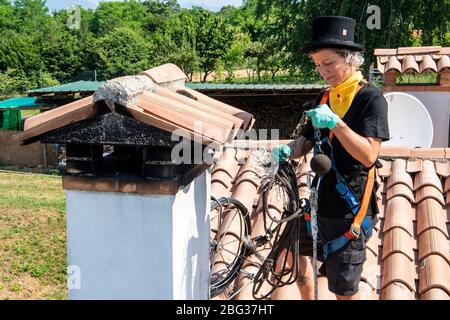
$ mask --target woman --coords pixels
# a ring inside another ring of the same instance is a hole
[[[304,130],[300,137],[288,145],[276,146],[271,153],[276,161],[284,161],[289,157],[297,158],[310,151],[313,147],[314,133],[320,131],[320,138],[329,137],[328,141],[321,148],[324,154],[333,159],[333,169],[324,175],[320,181],[318,204],[318,230],[320,239],[324,249],[332,242],[346,234],[344,244],[331,250],[327,249],[320,272],[327,275],[329,290],[334,293],[338,299],[359,299],[358,290],[363,264],[366,259],[365,250],[365,243],[371,232],[360,227],[355,221],[356,210],[351,208],[345,197],[339,194],[337,186],[342,176],[347,189],[352,191],[363,207],[363,194],[370,183],[367,183],[369,174],[374,166],[380,151],[381,143],[389,139],[389,133],[387,117],[387,103],[380,91],[367,83],[359,70],[364,61],[362,54],[363,47],[354,42],[354,34],[355,20],[345,17],[318,17],[313,20],[313,42],[301,48],[312,58],[321,77],[330,85],[330,89],[322,92],[316,100],[317,107],[307,112],[312,124]],[[375,189],[368,188],[367,197],[368,208],[361,210],[365,225],[371,224],[371,217],[377,213]]]

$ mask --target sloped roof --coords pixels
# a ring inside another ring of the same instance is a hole
[[[377,199],[380,210],[379,220],[374,229],[374,234],[367,244],[367,259],[364,265],[360,287],[361,299],[419,299],[423,300],[450,299],[449,213],[450,195],[450,149],[416,149],[389,147],[383,147],[380,156],[383,166],[378,172],[378,180],[381,185],[377,192]],[[260,178],[251,161],[250,150],[226,149],[212,172],[211,187],[212,195],[217,198],[224,196],[235,198],[242,202],[251,213],[252,229],[252,238],[264,235],[261,216]],[[243,266],[244,273],[240,273],[240,277],[234,285],[233,292],[241,290],[235,299],[252,299],[252,286],[247,275],[258,271],[259,260],[252,255]],[[309,197],[310,193],[306,184],[311,154],[299,161],[297,173],[300,197]],[[276,290],[272,295],[272,299],[302,299],[296,283]],[[335,299],[334,295],[328,290],[326,277],[319,276],[319,299]],[[278,197],[269,196],[270,208],[281,213],[283,206]],[[253,147],[263,147],[269,150],[276,144],[285,142],[274,141],[253,143]],[[268,249],[260,249],[259,253],[264,256],[268,254]]]
[[[28,108],[41,106],[46,104],[44,103],[36,103],[36,98],[22,97],[18,97],[9,99],[6,100],[0,101],[0,109],[13,109]]]
[[[325,85],[303,84],[232,84],[210,83],[194,83],[190,82],[185,84],[186,87],[194,90],[207,91],[215,91],[219,90],[224,91],[281,91],[314,90],[319,90],[325,88]],[[44,94],[55,93],[71,93],[80,92],[93,93],[106,82],[102,81],[78,81],[60,85],[36,89],[30,90],[27,93],[32,96],[36,96]],[[155,80],[162,81],[169,78],[167,72],[161,73],[163,74],[154,72],[142,72],[141,75],[145,75]],[[185,78],[177,71],[179,80],[183,80]]]
[[[204,144],[215,143],[222,144],[236,136],[239,130],[247,130],[251,128],[254,122],[253,116],[246,112],[210,98],[196,91],[185,87],[183,73],[178,67],[172,64],[166,64],[150,70],[145,71],[139,76],[117,78],[105,83],[96,90],[94,95],[38,115],[26,120],[23,133],[18,136],[20,143],[24,144],[34,141],[44,134],[82,120],[88,119],[96,116],[99,110],[99,103],[104,102],[110,108],[112,112],[116,112],[115,103],[126,108],[129,115],[140,122],[171,132],[177,131],[178,134],[200,142]]]
[[[56,93],[54,92],[63,93],[88,92],[93,92],[99,88],[99,87],[105,83],[102,81],[78,81],[74,82],[64,84],[37,89],[31,90],[30,89],[27,93],[32,96],[49,93]]]
[[[384,73],[390,71],[396,71],[399,73],[411,72],[422,73],[426,71],[430,71],[438,73],[450,67],[450,47],[431,46],[433,47],[406,47],[395,49],[375,49],[374,55],[377,57],[377,67],[380,72]]]
[[[257,91],[279,91],[312,90],[323,89],[327,85],[301,84],[227,84],[205,83],[188,83],[187,86],[192,89],[197,90],[207,91],[222,90]]]

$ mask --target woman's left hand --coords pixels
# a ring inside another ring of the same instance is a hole
[[[328,128],[328,129],[332,130],[336,125],[340,119],[338,115],[337,115],[331,110],[327,104],[322,104],[316,108],[306,112],[307,116],[311,119],[313,126],[318,129]]]

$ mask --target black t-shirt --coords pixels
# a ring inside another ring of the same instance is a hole
[[[355,97],[348,111],[342,120],[355,132],[364,137],[380,138],[384,141],[389,140],[388,114],[387,103],[381,91],[366,83],[359,91]],[[366,184],[368,172],[370,168],[367,168],[347,152],[336,137],[332,141],[333,150],[337,169],[344,178],[357,197],[361,199]],[[351,211],[347,204],[338,194],[335,188],[336,183],[336,175],[334,170],[331,170],[323,176],[319,189],[318,215],[328,218],[345,218]],[[373,190],[368,210],[366,215],[372,216],[378,213],[376,202],[376,185]],[[301,134],[308,139],[313,139],[313,129],[310,124]],[[322,150],[326,155],[330,156],[330,147],[326,144],[322,144]],[[322,138],[330,136],[328,128],[320,130]],[[319,104],[324,92],[323,90],[316,100],[315,106]]]

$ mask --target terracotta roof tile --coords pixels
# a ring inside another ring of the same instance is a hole
[[[398,59],[394,56],[390,56],[386,65],[385,64],[385,68],[384,72],[386,72],[394,70],[400,73],[402,72],[402,65]]]
[[[382,221],[384,221],[384,218],[379,217],[378,221],[377,221],[373,227],[375,231],[380,232],[382,229]]]
[[[214,166],[212,170],[213,173],[220,170],[224,171],[234,180],[235,177],[238,172],[239,168],[239,166],[238,162],[235,157],[237,151],[231,148],[226,148],[223,152],[221,156]]]
[[[450,68],[449,49],[437,46],[433,46],[431,47],[409,47],[394,49],[375,49],[374,53],[377,58],[378,68],[382,73],[394,70],[400,73],[412,71],[421,73],[430,70],[436,72],[440,72],[446,68]]]
[[[232,183],[232,179],[225,171],[221,170],[216,170],[213,174],[212,172],[211,181],[211,192],[214,197],[218,198],[231,195],[230,191]]]
[[[386,200],[388,201],[394,198],[394,197],[398,197],[400,196],[404,197],[413,204],[415,200],[413,192],[409,187],[404,184],[396,184],[387,190]]]
[[[251,211],[254,200],[257,195],[257,191],[260,185],[260,179],[255,172],[250,166],[248,160],[241,168],[234,182],[234,186],[232,188],[232,197],[237,199],[244,204],[247,209]]]
[[[446,291],[439,288],[433,288],[431,289],[426,291],[420,295],[420,299],[423,300],[450,300],[450,296]]]
[[[397,253],[402,253],[408,257],[412,262],[414,259],[414,254],[413,249],[415,245],[414,244],[415,240],[405,230],[401,228],[393,228],[388,231],[384,233],[383,248],[382,260],[384,260],[392,254]]]
[[[442,47],[438,46],[425,46],[421,47],[401,47],[397,49],[397,54],[400,55],[417,54],[415,55],[422,53],[439,53],[442,49]]]
[[[411,177],[406,171],[406,161],[402,159],[398,159],[392,162],[392,174],[389,176],[388,181],[387,187],[389,188],[397,184],[404,184],[410,188],[412,191],[413,189],[413,181]]]
[[[211,174],[213,177],[216,173],[223,172],[223,173],[225,177],[233,182],[235,178],[241,167],[232,157],[233,161],[232,163],[231,161],[225,162],[221,162],[223,161],[222,159],[220,163],[216,163],[212,168],[211,170]]]
[[[414,190],[417,190],[425,186],[434,186],[438,190],[442,192],[442,184],[435,170],[435,163],[429,160],[424,160],[423,163],[422,170],[415,175],[414,184]]]
[[[56,129],[61,128],[79,121],[91,118],[97,114],[97,110],[94,106],[93,101],[93,96],[90,96],[65,105],[37,115],[27,119],[24,124],[24,131],[18,135],[18,138],[22,144],[27,142],[29,140]]]
[[[251,169],[252,168],[247,168],[249,167],[245,165],[243,166],[242,166],[240,171],[235,180],[234,181],[234,189],[237,189],[241,184],[245,182],[250,183],[256,188],[258,188],[260,184],[260,179],[256,171]]]
[[[423,55],[422,58],[422,63],[420,64],[420,68],[419,72],[421,73],[428,70],[435,72],[438,72],[438,70],[436,62],[432,57],[431,55]]]
[[[360,281],[359,286],[359,295],[361,300],[378,300],[379,298],[377,294],[376,295],[376,290],[373,289],[369,284],[364,281]]]
[[[406,172],[410,173],[414,173],[422,171],[423,160],[421,159],[417,159],[415,160],[408,160],[407,163]]]
[[[447,177],[445,180],[444,192],[450,191],[450,177]]]
[[[445,153],[445,157],[444,161],[449,161],[450,157],[450,148],[444,148]]]
[[[225,143],[229,138],[230,132],[226,130],[231,128],[235,125],[232,122],[219,117],[189,106],[174,100],[160,96],[154,93],[144,92],[139,99],[136,105],[157,118],[162,119],[175,125],[190,131],[200,133],[202,136],[221,143]]]
[[[236,152],[235,158],[238,163],[242,165],[244,164],[250,153],[250,151],[248,150],[237,149]]]
[[[167,83],[180,80],[186,81],[187,77],[181,69],[173,64],[169,63],[141,72],[140,75],[144,75],[150,78],[154,82],[158,84]]]
[[[367,249],[366,260],[363,266],[363,270],[361,275],[361,279],[365,281],[371,288],[372,290],[376,290],[377,288],[377,284],[378,278],[380,275],[380,266],[378,262],[378,256],[374,255],[372,251],[368,250]]]
[[[450,270],[448,262],[444,258],[439,255],[430,255],[421,261],[420,265],[419,274],[419,295],[433,288],[438,288],[444,290],[449,294],[450,292]]]
[[[409,55],[405,56],[402,62],[402,72],[420,72],[419,66],[418,65],[413,55]]]
[[[413,290],[412,290],[402,282],[393,282],[387,286],[381,291],[380,300],[414,300],[415,298],[415,294]]]
[[[384,218],[385,214],[385,209],[387,201],[385,195],[380,196],[382,197],[377,198],[377,205],[380,211],[378,215],[380,218]],[[386,184],[384,183],[383,185],[385,186]]]
[[[441,255],[450,264],[449,247],[449,243],[447,237],[443,233],[436,229],[430,229],[423,232],[419,237],[419,261],[426,257],[433,254]]]
[[[415,148],[410,150],[410,157],[417,158],[422,158],[441,159],[445,159],[446,155],[445,150],[445,148]]]
[[[378,256],[379,254],[380,246],[381,242],[379,236],[380,238],[380,232],[375,229],[374,229],[372,233],[372,237],[367,241],[366,246],[367,248],[373,255]]]
[[[233,171],[237,171],[232,169],[236,167],[238,168],[240,167],[236,164],[230,163],[228,166],[222,165],[220,168],[217,164],[212,171],[212,174],[213,176],[218,173],[223,173],[226,177],[227,179],[234,180],[234,176],[235,175],[231,174],[235,172]],[[220,176],[223,177],[223,175]],[[231,171],[232,173],[230,173]]]
[[[437,65],[438,72],[440,72],[444,70],[445,69],[450,68],[450,57],[447,55],[443,55],[445,56],[440,56],[442,57],[438,60]]]
[[[214,142],[205,137],[203,137],[198,133],[190,131],[180,127],[176,124],[172,122],[165,121],[165,120],[154,116],[148,113],[143,109],[139,107],[135,106],[131,106],[126,109],[132,117],[132,118],[145,124],[153,126],[169,132],[173,132],[176,131],[178,135],[189,139],[197,141],[201,141],[205,143],[209,143],[213,144]]]
[[[433,199],[437,201],[444,207],[445,203],[443,195],[440,191],[433,186],[426,186],[416,191],[416,203],[419,203],[427,199]]]
[[[380,57],[384,57],[392,55],[396,55],[398,49],[392,48],[376,48],[374,51],[374,55]]]
[[[377,170],[378,175],[383,178],[388,177],[391,175],[391,167],[392,163],[391,161],[387,161],[382,159],[380,159],[381,164],[382,162],[383,167],[378,169]]]
[[[204,104],[219,111],[227,113],[242,120],[243,120],[243,129],[247,130],[251,128],[254,122],[253,116],[249,113],[214,99],[207,96],[201,93],[186,87],[177,85],[173,85],[169,89],[176,92],[185,92],[195,98],[199,102]]]
[[[390,284],[396,282],[402,283],[408,287],[411,291],[415,291],[414,269],[415,267],[413,262],[411,262],[407,256],[401,253],[394,253],[386,258],[383,262],[382,267],[382,274],[381,289],[383,289]]]
[[[446,178],[450,176],[450,162],[446,161],[444,162],[439,161],[435,161],[435,169],[437,174],[442,177]]]
[[[448,239],[448,233],[446,225],[446,220],[445,213],[441,204],[433,199],[427,199],[417,205],[417,210],[416,208],[417,216],[417,235],[421,235],[420,234],[432,228],[434,228],[442,232]]]
[[[220,117],[230,122],[234,123],[234,130],[237,130],[241,128],[243,123],[243,120],[221,110],[216,109],[185,96],[172,91],[166,88],[159,87],[155,93],[163,97],[171,99],[179,102],[202,111],[215,116]]]
[[[380,157],[392,157],[399,158],[406,157],[406,158],[410,157],[411,151],[411,149],[407,147],[384,146],[383,147],[382,145],[380,152]]]
[[[410,202],[406,198],[402,197],[395,197],[387,202],[383,231],[385,233],[393,228],[399,227],[404,229],[411,236],[413,236],[413,219],[414,211]]]

